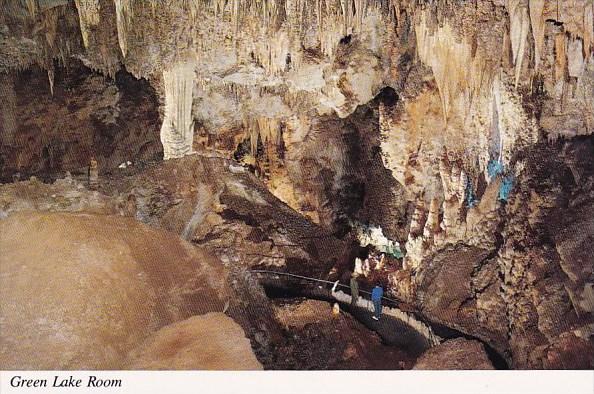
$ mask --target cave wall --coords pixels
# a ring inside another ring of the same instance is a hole
[[[10,74],[3,77],[6,101],[3,100],[0,148],[1,165],[0,176],[3,181],[11,181],[14,174],[24,178],[33,175],[49,179],[62,176],[66,171],[85,174],[92,156],[98,161],[101,173],[111,171],[123,163],[160,158],[162,150],[158,131],[159,123],[158,102],[153,90],[147,82],[135,79],[123,70],[117,73],[115,80],[94,73],[82,65],[73,64],[69,68],[57,67],[52,94],[47,78],[46,72],[36,67],[22,72]]]

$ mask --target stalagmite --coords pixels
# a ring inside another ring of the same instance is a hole
[[[163,76],[165,92],[165,103],[164,120],[161,129],[161,139],[164,151],[164,159],[177,158],[191,153],[192,151],[194,121],[192,115],[192,94],[194,78],[194,63],[190,62],[182,62],[175,64],[171,69],[163,71]]]
[[[443,191],[445,199],[448,200],[453,199],[455,187],[452,184],[451,173],[452,175],[452,170],[449,164],[448,159],[447,153],[444,153],[441,158],[439,162],[439,173],[442,184]]]
[[[533,36],[535,44],[535,72],[538,72],[539,67],[541,60],[542,52],[544,44],[545,32],[545,18],[543,13],[544,9],[545,1],[543,0],[530,0],[529,4],[530,12],[530,17]]]
[[[48,67],[47,71],[49,83],[51,95],[53,96],[54,92],[54,79],[55,75],[53,67],[49,68]]]
[[[430,204],[429,211],[423,232],[423,236],[427,239],[429,239],[435,235],[439,230],[439,202],[437,198],[433,198]]]
[[[337,316],[340,315],[340,308],[338,303],[334,303],[332,310],[332,314],[333,316]]]
[[[465,200],[466,190],[468,182],[468,177],[465,171],[463,169],[460,174],[459,183],[458,185],[457,196],[459,203],[459,207],[461,208],[464,203]]]
[[[415,209],[412,216],[411,221],[409,235],[415,237],[421,234],[424,227],[425,221],[425,206],[423,198],[419,198],[416,203]]]
[[[99,176],[98,163],[94,157],[92,157],[90,161],[88,173],[88,177],[89,187],[92,190],[96,190],[98,186],[98,180]]]

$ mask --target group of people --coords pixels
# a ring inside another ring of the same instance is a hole
[[[374,307],[374,315],[371,317],[375,320],[379,320],[381,315],[382,305],[383,289],[378,282],[372,290],[371,297]],[[358,274],[353,273],[350,279],[351,301],[351,306],[356,306],[357,302],[359,298],[359,285],[357,279]]]

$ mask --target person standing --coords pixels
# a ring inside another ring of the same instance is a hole
[[[96,190],[98,186],[98,178],[99,176],[98,165],[97,161],[94,156],[92,157],[91,157],[89,166],[88,175],[89,189],[94,190]]]
[[[351,306],[356,306],[359,296],[359,287],[357,279],[357,273],[353,272],[350,279],[351,300]]]
[[[374,306],[374,315],[372,318],[375,320],[379,320],[381,313],[381,301],[383,294],[383,288],[377,284],[376,285],[372,291],[372,299]]]

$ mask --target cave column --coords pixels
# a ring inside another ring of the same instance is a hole
[[[164,159],[178,158],[186,155],[192,153],[194,121],[192,115],[192,95],[194,80],[194,64],[191,62],[178,63],[169,69],[163,72],[163,78],[165,93],[165,101],[164,120],[162,125],[160,134],[164,152]]]

